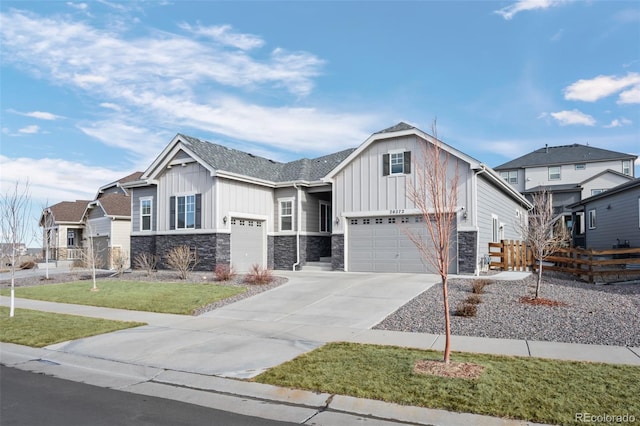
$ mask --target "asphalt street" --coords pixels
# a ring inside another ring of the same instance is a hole
[[[41,374],[0,366],[0,425],[5,426],[84,426],[88,425],[97,426],[129,425],[144,426],[208,425],[217,426],[276,426],[295,425],[290,423],[251,417],[171,400],[109,389],[57,378]]]

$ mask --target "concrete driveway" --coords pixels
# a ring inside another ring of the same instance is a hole
[[[280,364],[330,341],[340,341],[372,327],[407,302],[439,281],[438,276],[419,274],[383,274],[324,272],[277,272],[289,279],[287,283],[274,289],[196,317],[149,314],[147,318],[148,326],[141,327],[50,346],[52,350],[139,365],[227,377],[245,378],[254,376],[269,368]],[[127,320],[127,311],[120,311],[119,319]]]

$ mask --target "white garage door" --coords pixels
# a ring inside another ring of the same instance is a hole
[[[424,241],[431,245],[431,239],[421,216],[409,216],[407,217],[389,217],[355,218],[348,220],[348,265],[349,271],[358,272],[396,272],[419,273],[435,273],[435,269],[427,261],[423,261],[420,254],[415,245],[407,236],[407,232],[417,235],[421,235]],[[451,265],[450,272],[455,273],[455,257]],[[452,244],[452,254],[456,248]]]
[[[248,272],[255,263],[264,268],[265,249],[264,244],[264,229],[265,231],[264,221],[238,218],[231,218],[231,239],[230,237],[231,262],[232,267],[238,272]]]

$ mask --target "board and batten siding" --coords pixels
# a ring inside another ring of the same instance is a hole
[[[273,212],[273,190],[267,187],[250,183],[220,178],[216,178],[215,183],[215,190],[218,191],[217,198],[220,204],[219,209],[219,216],[218,227],[224,226],[222,219],[226,216],[229,219],[230,212],[241,214],[247,214],[250,218],[258,216],[267,218],[268,226],[267,232],[272,232]],[[205,206],[203,201],[203,215]]]
[[[342,169],[334,178],[334,203],[333,208],[334,216],[340,217],[345,212],[381,212],[398,210],[415,209],[414,204],[407,195],[411,185],[416,185],[416,172],[423,162],[422,157],[422,144],[427,143],[422,138],[413,135],[377,141],[374,142]],[[382,155],[396,151],[411,151],[411,173],[407,174],[383,176],[382,161]],[[458,206],[470,206],[470,177],[469,164],[451,155],[449,162],[450,175],[454,174],[457,166],[459,173],[458,198]],[[345,227],[342,220],[333,231],[341,232]]]
[[[629,190],[608,196],[585,204],[586,236],[586,247],[597,250],[611,249],[617,242],[618,238],[621,244],[628,240],[631,247],[640,247],[640,188],[636,187]],[[588,229],[588,215],[590,210],[596,210],[596,229]]]
[[[140,200],[144,198],[152,198],[151,232],[156,230],[157,212],[157,190],[156,186],[149,186],[147,187],[136,187],[131,189],[131,197],[132,201],[131,212],[131,232],[134,233],[141,232],[141,210]],[[149,232],[148,230],[143,232]]]
[[[167,169],[158,177],[157,192],[158,197],[156,204],[158,209],[156,217],[158,218],[157,229],[160,232],[165,232],[170,230],[169,218],[170,214],[170,197],[197,194],[201,194],[201,229],[210,229],[214,228],[214,218],[215,212],[214,208],[215,196],[214,180],[208,170],[196,162],[187,163],[183,166],[177,165]]]
[[[504,224],[503,233],[503,238],[509,240],[521,240],[522,236],[518,226],[519,221],[524,219],[527,213],[523,207],[510,196],[496,187],[491,183],[480,173],[477,179],[477,217],[479,233],[478,237],[479,243],[479,249],[478,256],[482,257],[488,253],[488,243],[493,241],[493,218],[497,216],[498,224]]]

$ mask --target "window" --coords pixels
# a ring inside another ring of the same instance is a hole
[[[586,164],[584,163],[578,163],[580,164],[575,164],[575,170],[585,170],[586,168]]]
[[[596,227],[596,210],[594,209],[588,211],[588,225],[589,229],[595,229]]]
[[[152,198],[140,198],[140,216],[141,214],[140,229],[142,231],[151,231],[152,211]]]
[[[76,245],[75,242],[76,235],[75,230],[68,230],[67,233],[67,247],[73,247]]]
[[[551,180],[560,180],[561,178],[560,167],[558,166],[553,166],[548,168],[548,179]]]
[[[599,194],[606,191],[604,190],[606,189],[592,189],[591,191],[591,195],[593,196]]]
[[[280,201],[280,231],[289,231],[293,230],[293,200]]]
[[[408,174],[411,172],[411,152],[407,151],[403,152],[394,152],[383,155],[383,176],[393,175]]]
[[[518,182],[518,174],[517,170],[513,170],[511,171],[504,171],[500,173],[501,177],[511,184],[517,184]]]
[[[320,232],[332,232],[332,218],[331,205],[325,202],[320,202],[320,224],[319,226]]]
[[[631,175],[631,161],[629,160],[623,160],[622,163],[622,173],[626,175]]]
[[[194,195],[174,196],[170,196],[170,229],[201,229],[201,194],[192,194]]]

